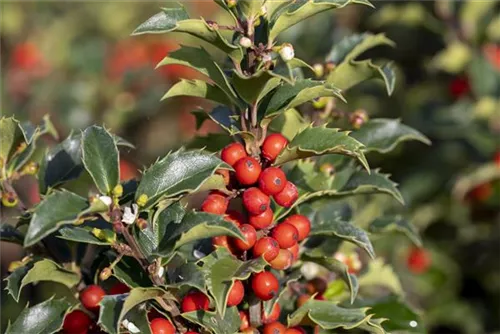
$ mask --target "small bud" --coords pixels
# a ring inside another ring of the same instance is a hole
[[[112,198],[108,196],[100,196],[99,199],[100,200],[106,205],[109,206],[113,203]]]
[[[327,73],[328,73],[335,69],[336,65],[332,62],[328,62],[327,64],[326,62],[325,68]]]
[[[368,115],[366,111],[362,109],[358,109],[353,112],[350,116],[350,122],[353,128],[355,129],[359,129],[368,119]]]
[[[13,192],[3,192],[2,195],[2,205],[6,207],[13,207],[17,205],[18,203],[18,199],[17,195]]]
[[[234,8],[237,4],[237,0],[228,0],[226,1],[228,8]]]
[[[136,220],[136,224],[139,229],[142,230],[146,229],[148,225],[147,220],[142,218],[139,218]]]
[[[114,222],[113,225],[113,229],[117,234],[121,234],[123,233],[124,227],[122,223],[120,222]]]
[[[112,275],[112,271],[111,268],[107,267],[100,272],[100,273],[99,277],[101,281],[105,281],[106,280]]]
[[[21,261],[11,261],[8,267],[8,272],[12,272],[21,267],[24,265]]]
[[[144,194],[142,194],[138,197],[137,201],[137,205],[140,207],[142,207],[146,205],[148,201],[149,200],[148,195]]]
[[[20,154],[21,153],[26,149],[27,145],[25,142],[21,142],[23,143],[20,143],[16,149],[16,154]]]
[[[76,226],[81,225],[85,222],[85,218],[79,218],[73,222],[73,225]]]
[[[321,78],[324,74],[324,68],[323,64],[319,63],[317,63],[313,65],[313,69],[316,77],[319,78]]]
[[[242,47],[246,48],[250,48],[252,45],[252,41],[247,37],[241,37],[239,41],[239,43]]]
[[[97,228],[93,228],[91,233],[97,238],[101,240],[103,240],[105,237],[104,233],[101,229]]]
[[[97,238],[108,243],[113,244],[116,242],[116,234],[109,230],[104,230],[97,228],[93,228],[91,233]]]
[[[335,167],[330,163],[323,163],[322,165],[321,163],[319,170],[324,174],[328,176],[332,175],[335,171]]]
[[[287,62],[293,59],[294,57],[294,49],[292,45],[288,43],[284,43],[281,47],[279,51],[279,53],[282,59],[286,62]]]
[[[29,175],[34,175],[38,172],[39,166],[36,162],[29,162],[24,166],[22,170],[22,174]]]
[[[312,104],[315,109],[321,109],[325,108],[325,107],[330,99],[330,97],[319,97],[321,98],[317,98],[312,101]]]
[[[117,185],[113,188],[112,193],[114,197],[118,197],[118,198],[122,196],[123,194],[123,186],[120,184]]]

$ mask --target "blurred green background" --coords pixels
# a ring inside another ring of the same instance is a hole
[[[420,275],[411,274],[406,265],[409,242],[403,237],[377,240],[378,252],[395,265],[411,304],[421,310],[429,333],[491,333],[500,331],[500,168],[495,167],[494,158],[500,149],[500,1],[453,1],[397,2],[374,2],[376,9],[353,5],[331,13],[321,14],[288,30],[280,39],[294,44],[297,56],[312,63],[322,62],[332,46],[350,34],[364,31],[383,32],[396,42],[396,48],[379,48],[362,57],[393,60],[398,74],[394,95],[387,97],[382,82],[374,81],[359,86],[345,94],[349,104],[342,107],[349,112],[362,108],[372,117],[400,118],[429,137],[434,143],[430,147],[417,143],[403,144],[389,156],[369,155],[370,164],[391,173],[400,186],[406,201],[405,217],[419,228],[432,260],[431,269]],[[129,37],[135,27],[156,12],[160,6],[171,6],[175,3],[150,2],[1,2],[1,113],[37,123],[49,113],[63,139],[73,129],[80,129],[93,123],[104,124],[139,148],[124,154],[125,168],[132,174],[169,150],[187,143],[195,136],[218,130],[208,123],[197,131],[191,111],[200,106],[209,109],[211,103],[193,98],[176,98],[163,102],[159,101],[170,85],[182,77],[195,78],[198,74],[176,65],[154,71],[155,64],[180,44],[199,45],[198,41],[181,34]],[[25,289],[23,301],[18,306],[2,292],[1,331],[27,300],[37,301],[54,293],[65,294],[56,287],[40,284],[37,288]],[[226,19],[211,0],[183,2],[193,15],[223,23]],[[7,273],[8,264],[24,255],[17,246],[2,243],[2,279]],[[27,202],[37,203],[35,182],[21,179]],[[376,210],[391,210],[383,199]],[[46,146],[54,144],[47,139]]]

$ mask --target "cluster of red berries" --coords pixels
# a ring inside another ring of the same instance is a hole
[[[294,204],[298,197],[298,192],[296,186],[286,179],[285,173],[278,167],[269,166],[284,149],[288,142],[286,138],[279,134],[271,134],[262,143],[260,161],[256,158],[248,155],[243,145],[239,143],[233,143],[225,147],[221,153],[221,159],[234,168],[234,173],[224,170],[218,171],[224,178],[226,184],[237,197],[241,197],[243,206],[248,215],[244,215],[240,211],[228,210],[231,197],[223,193],[216,191],[209,194],[201,206],[202,211],[215,214],[225,215],[226,220],[235,224],[244,236],[244,240],[223,236],[214,237],[212,241],[214,246],[227,248],[233,255],[246,258],[251,254],[254,258],[263,257],[273,269],[282,270],[289,268],[298,257],[299,247],[298,243],[307,237],[310,233],[311,225],[308,218],[300,214],[291,215],[282,222],[278,224],[273,221],[274,215],[271,205],[271,196],[277,205],[288,208]],[[268,271],[264,271],[253,275],[249,284],[255,296],[264,301],[271,299],[279,293],[279,283],[274,274]],[[262,315],[262,321],[265,326],[264,333],[295,333],[297,328],[287,329],[277,321],[281,312],[279,304],[276,304],[271,313]],[[240,281],[236,281],[229,293],[227,306],[235,306],[241,303],[245,294],[244,284]],[[249,324],[247,311],[240,311],[241,332],[250,332],[254,330]]]

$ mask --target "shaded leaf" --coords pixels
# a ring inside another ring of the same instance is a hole
[[[250,76],[246,76],[241,74],[236,71],[233,72],[232,81],[233,84],[240,97],[246,102],[250,104],[255,103],[259,101],[265,96],[265,93],[270,91],[279,85],[280,79],[275,77],[267,70],[263,69]]]
[[[118,322],[123,305],[128,294],[121,294],[119,295],[105,295],[99,304],[99,313],[98,324],[108,333],[113,334],[117,334],[119,331],[119,324]]]
[[[0,161],[3,161],[4,164],[6,164],[8,160],[10,152],[15,148],[14,146],[18,140],[22,137],[23,133],[18,121],[12,117],[7,118],[3,117],[0,120]]]
[[[211,332],[217,334],[232,334],[238,331],[240,324],[240,319],[237,307],[229,307],[223,316],[215,312],[205,311],[202,310],[185,313],[181,316],[190,321],[198,324],[209,330]]]
[[[151,300],[158,298],[162,298],[168,293],[160,288],[152,288],[133,288],[129,293],[123,303],[119,314],[118,321],[118,326],[129,312],[134,308],[139,305],[146,301]]]
[[[200,291],[205,291],[205,276],[203,271],[201,267],[191,262],[189,262],[184,264],[172,271],[168,273],[169,278],[167,286],[172,287],[178,288],[184,286],[189,286],[194,288]]]
[[[300,270],[295,270],[290,273],[284,276],[278,276],[279,286],[278,294],[271,299],[263,302],[262,307],[263,314],[270,315],[276,303],[281,303],[279,302],[287,298],[286,294],[290,292],[288,286],[292,284],[301,278],[301,274]]]
[[[296,109],[292,108],[285,111],[271,121],[269,128],[274,131],[280,133],[284,136],[290,141],[301,131],[308,127],[310,125],[303,118],[301,114],[296,110]]]
[[[82,243],[88,244],[101,245],[110,245],[110,243],[102,240],[96,237],[92,233],[92,227],[77,227],[74,226],[70,227],[64,227],[59,230],[59,235],[57,237],[65,240]]]
[[[149,287],[153,285],[150,278],[149,274],[142,268],[137,260],[133,258],[129,257],[125,257],[120,260],[117,265],[114,266],[113,271],[113,275],[120,281],[128,286],[133,288],[140,287]],[[111,261],[115,259],[115,255],[112,256],[108,255]]]
[[[371,223],[369,227],[369,231],[373,233],[385,233],[393,231],[399,232],[404,234],[418,247],[422,246],[422,241],[419,235],[418,231],[414,225],[409,221],[403,217],[398,215],[399,216],[388,216],[380,217],[376,219]]]
[[[59,228],[64,225],[72,224],[77,218],[80,212],[88,206],[86,199],[67,191],[55,191],[46,197],[36,206],[25,237],[24,244],[25,248],[31,246],[38,242]]]
[[[71,303],[63,299],[58,300],[50,299],[28,308],[24,309],[13,323],[9,325],[5,333],[10,334],[28,333],[31,334],[49,334],[57,332],[62,326],[65,315],[71,306]]]
[[[16,243],[22,245],[24,240],[24,236],[18,229],[11,225],[7,223],[1,223],[0,226],[0,240],[2,241]]]

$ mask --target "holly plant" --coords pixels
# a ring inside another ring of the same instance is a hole
[[[214,0],[228,14],[230,25],[190,17],[183,7],[164,8],[135,29],[133,35],[181,32],[200,38],[206,47],[183,47],[167,55],[157,66],[183,65],[202,73],[204,79],[179,81],[166,92],[164,99],[183,95],[213,100],[214,110],[194,110],[198,127],[208,121],[218,123],[222,132],[196,138],[186,147],[166,154],[143,171],[140,180],[120,182],[120,149],[131,145],[102,126],[90,126],[80,133],[74,132],[43,155],[37,175],[42,199],[33,209],[19,203],[15,182],[20,175],[36,170],[31,148],[51,126],[26,126],[9,117],[1,120],[2,205],[17,206],[20,212],[17,225],[2,224],[0,239],[24,245],[26,257],[11,264],[6,283],[10,297],[18,301],[25,286],[48,280],[67,287],[72,293],[64,298],[51,298],[28,306],[8,326],[6,333],[218,333],[310,333],[424,331],[418,313],[405,304],[397,274],[376,253],[370,237],[403,231],[419,248],[422,244],[415,228],[390,216],[366,214],[365,202],[375,196],[404,204],[396,183],[378,169],[370,169],[367,153],[386,154],[401,142],[414,139],[429,144],[427,137],[394,119],[369,119],[365,111],[345,112],[336,102],[345,101],[345,91],[367,80],[381,79],[390,95],[396,82],[392,64],[360,57],[370,49],[394,44],[383,35],[361,34],[351,36],[335,45],[323,61],[312,66],[295,56],[293,44],[278,42],[280,33],[314,15],[353,4],[372,6],[367,0],[268,1],[262,0]]]

